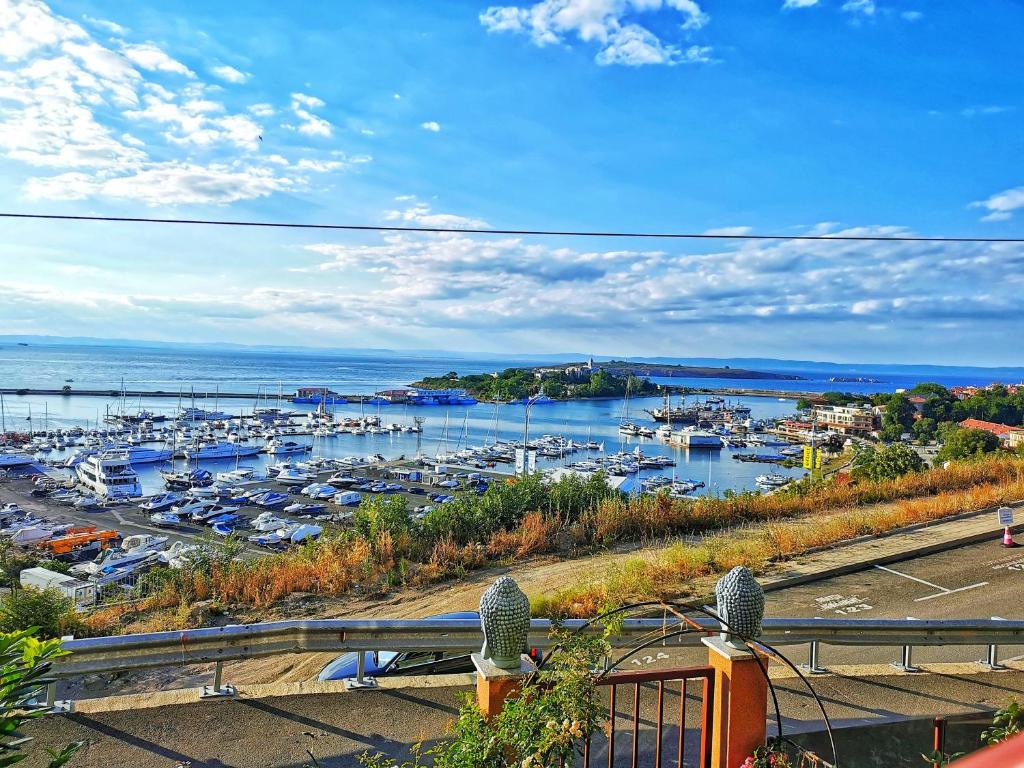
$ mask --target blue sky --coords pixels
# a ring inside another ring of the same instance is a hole
[[[504,6],[478,2],[146,3],[0,0],[0,208],[7,211],[506,228],[746,232],[1024,236],[1021,4],[1007,0],[965,4],[901,0],[549,0]],[[817,358],[841,361],[1019,364],[1024,250],[1014,245],[869,243],[612,241],[467,235],[390,235],[6,221],[0,241],[0,331],[171,340],[532,352],[576,350],[600,354]]]

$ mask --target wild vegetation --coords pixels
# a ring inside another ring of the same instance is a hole
[[[844,405],[850,403],[865,403],[886,407],[882,417],[880,436],[884,441],[896,441],[905,433],[910,433],[922,444],[937,440],[950,446],[940,460],[959,459],[993,451],[999,448],[999,442],[976,434],[980,430],[968,430],[971,434],[950,441],[954,434],[962,429],[958,423],[971,418],[1014,426],[1024,425],[1024,388],[1012,392],[1004,385],[994,385],[980,390],[961,401],[948,388],[933,382],[923,382],[906,392],[880,393],[869,395],[839,392],[825,392],[817,400],[832,405]],[[796,403],[799,410],[809,410],[814,404],[809,398],[802,398]],[[911,396],[925,398],[919,406],[910,401]]]
[[[599,475],[586,480],[571,475],[549,484],[536,475],[493,485],[484,495],[466,494],[428,514],[422,521],[410,517],[398,497],[368,498],[357,511],[353,527],[297,549],[256,559],[237,560],[238,542],[220,543],[190,570],[156,569],[145,577],[138,602],[102,608],[88,617],[84,631],[105,634],[138,627],[139,614],[159,616],[147,629],[178,629],[209,619],[209,613],[196,613],[197,603],[214,612],[246,608],[263,609],[294,593],[334,596],[378,593],[460,577],[487,564],[506,563],[549,552],[571,557],[628,542],[651,542],[682,534],[707,536],[702,545],[674,545],[659,562],[638,561],[616,571],[606,584],[583,583],[534,606],[539,613],[581,615],[628,596],[659,595],[693,589],[692,579],[716,574],[741,563],[762,571],[767,563],[821,545],[1024,497],[1024,459],[1002,455],[903,475],[894,479],[861,479],[828,483],[801,481],[785,492],[768,495],[749,493],[697,500],[675,500],[665,496],[626,497],[611,490]]]
[[[645,377],[615,375],[607,371],[599,370],[579,378],[570,376],[563,371],[550,371],[537,378],[532,369],[510,368],[494,374],[481,374],[461,375],[453,371],[441,377],[429,377],[417,382],[416,386],[434,389],[459,388],[482,400],[504,402],[515,399],[521,399],[542,392],[555,399],[602,397],[623,397],[628,389],[631,396],[643,396],[657,393],[660,388]]]

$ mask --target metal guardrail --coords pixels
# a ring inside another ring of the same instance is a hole
[[[290,621],[96,638],[66,640],[63,647],[72,653],[56,662],[53,673],[61,679],[90,674],[266,657],[288,653],[366,651],[451,651],[473,652],[481,646],[482,634],[477,620],[324,620]],[[771,645],[810,644],[812,668],[817,667],[818,645],[873,646],[902,647],[904,663],[910,660],[909,649],[915,646],[989,646],[987,664],[997,666],[997,645],[1024,645],[1024,621],[996,620],[880,620],[777,618],[764,620],[762,641]],[[615,647],[632,647],[643,641],[684,628],[678,620],[628,619],[611,641]],[[551,622],[537,619],[532,621],[528,645],[539,648],[550,647]],[[702,634],[697,632],[665,639],[665,646],[699,646]],[[704,617],[694,620],[710,634],[720,630],[717,621]],[[568,621],[563,624],[570,629],[581,627],[581,621]]]

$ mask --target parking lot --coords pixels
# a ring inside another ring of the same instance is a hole
[[[409,464],[388,464],[348,469],[329,468],[317,473],[315,482],[322,484],[336,475],[349,476],[358,482],[336,485],[338,493],[355,493],[361,499],[379,496],[396,496],[403,499],[410,514],[422,516],[424,509],[444,502],[437,498],[486,488],[492,482],[501,482],[505,476],[473,469],[450,468],[444,475]],[[168,537],[168,546],[179,540],[189,544],[212,534],[209,527],[187,520],[173,527],[153,524],[150,519],[152,513],[139,507],[141,499],[130,503],[87,509],[57,503],[45,497],[33,496],[32,476],[6,479],[0,486],[0,505],[13,502],[44,520],[78,526],[94,525],[101,529],[119,530],[124,536],[143,533],[157,534]],[[287,495],[287,500],[270,508],[247,501],[222,501],[229,507],[238,506],[239,523],[237,534],[246,541],[245,556],[257,556],[272,550],[247,543],[248,536],[256,533],[248,526],[260,513],[270,511],[282,518],[299,521],[304,519],[321,526],[326,530],[341,529],[350,524],[351,514],[358,502],[353,495],[349,504],[341,505],[329,499],[312,499],[302,495],[304,485],[286,485],[272,479],[239,483],[235,489],[249,494],[262,490]],[[322,504],[324,509],[290,515],[283,509],[295,503]],[[240,499],[235,493],[231,498]]]

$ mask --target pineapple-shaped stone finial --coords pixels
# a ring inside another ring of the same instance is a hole
[[[765,601],[763,590],[754,577],[750,569],[744,566],[736,566],[720,579],[715,588],[718,614],[732,631],[725,630],[721,634],[721,639],[729,645],[736,648],[745,648],[742,638],[753,638],[761,635]]]
[[[501,576],[484,592],[480,602],[480,613],[484,639],[481,655],[503,669],[520,669],[521,655],[526,648],[530,622],[530,601],[510,576]]]

